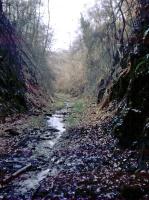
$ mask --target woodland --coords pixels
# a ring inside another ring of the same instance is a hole
[[[43,11],[43,0],[0,0],[0,200],[105,200],[149,200],[149,194],[149,0],[95,0],[93,5],[80,14],[79,29],[76,37],[70,44],[68,50],[53,51],[52,47],[54,43],[54,32],[50,20],[50,0],[46,0],[47,10]],[[43,18],[43,12],[47,13],[47,23]]]

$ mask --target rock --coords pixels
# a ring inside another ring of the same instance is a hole
[[[5,132],[12,136],[15,136],[20,135],[20,131],[19,133],[16,129],[11,128],[13,129],[9,129],[5,130]]]
[[[46,117],[52,117],[52,114],[50,112],[49,114],[45,114]]]
[[[120,145],[124,147],[127,147],[132,145],[134,141],[138,141],[137,140],[141,135],[143,129],[144,117],[142,113],[140,112],[136,112],[136,109],[124,109],[120,114],[119,119],[115,126],[114,131],[115,137],[116,135],[119,139]]]
[[[66,115],[69,113],[67,111],[65,112],[66,111],[60,113],[65,116]]]
[[[44,131],[57,132],[59,132],[59,130],[53,127],[50,127],[45,130]]]

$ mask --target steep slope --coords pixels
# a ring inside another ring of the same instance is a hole
[[[23,39],[16,31],[14,27],[7,18],[1,10],[0,15],[0,120],[3,121],[5,117],[10,114],[14,114],[29,111],[33,112],[38,111],[45,105],[48,98],[47,94],[46,89],[41,86],[40,85],[37,79],[37,77],[43,78],[39,73],[36,67],[37,64],[33,57],[31,52]]]
[[[121,106],[119,109],[119,121],[115,128],[116,133],[120,138],[121,143],[124,145],[130,145],[134,140],[145,141],[147,136],[148,123],[149,117],[149,57],[149,13],[149,5],[147,2],[143,2],[140,5],[139,12],[136,17],[136,24],[138,24],[131,37],[129,43],[129,51],[126,57],[123,58],[122,62],[125,62],[125,58],[127,60],[125,68],[119,77],[117,82],[115,82],[111,90],[110,100],[116,99],[121,102]]]
[[[11,113],[17,111],[25,111],[27,108],[26,102],[25,98],[24,93],[26,89],[23,78],[23,75],[21,67],[22,67],[22,59],[20,53],[20,51],[18,45],[18,38],[15,32],[15,31],[9,21],[2,12],[0,15],[0,31],[1,29],[0,36],[0,72],[1,70],[0,77],[0,100],[1,106],[0,111],[1,115],[5,115],[7,113]]]
[[[140,148],[144,152],[143,156],[148,156],[146,153],[149,146],[149,140],[148,136],[149,130],[149,53],[149,4],[147,1],[140,1],[139,5],[136,9],[135,23],[136,25],[133,30],[128,42],[128,47],[124,46],[124,53],[123,57],[120,62],[122,69],[120,73],[118,73],[118,78],[116,81],[110,82],[106,88],[106,94],[102,100],[102,108],[108,107],[110,102],[111,105],[112,101],[117,114],[115,116],[113,121],[114,133],[119,139],[121,145],[124,147],[135,145],[135,147]],[[100,91],[99,95],[100,99],[102,95]]]

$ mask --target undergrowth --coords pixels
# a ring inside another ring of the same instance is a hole
[[[82,98],[80,99],[75,99],[73,103],[72,102],[72,107],[71,114],[70,112],[68,119],[67,117],[67,122],[68,126],[74,126],[78,125],[82,118],[85,110],[86,108],[86,103],[84,99]]]

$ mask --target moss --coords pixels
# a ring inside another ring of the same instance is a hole
[[[68,118],[67,117],[67,122],[68,126],[74,126],[78,125],[81,120],[87,105],[84,99],[82,98],[78,99],[75,99],[72,105],[72,109],[70,114]]]

